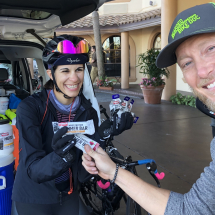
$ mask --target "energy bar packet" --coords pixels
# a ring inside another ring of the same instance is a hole
[[[128,106],[128,111],[130,112],[134,103],[134,102],[133,98]]]
[[[122,106],[120,110],[117,112],[117,115],[118,119],[117,120],[118,124],[120,124],[121,118],[121,114],[127,111],[128,111],[128,103],[130,99],[130,97],[126,96],[123,101],[121,105]]]
[[[55,133],[61,128],[65,126],[69,127],[68,128],[68,132],[66,133],[67,135],[72,134],[87,134],[91,135],[95,133],[95,129],[94,124],[92,118],[91,120],[80,122],[64,122],[60,123],[56,122],[52,122],[53,128],[54,133]]]
[[[131,113],[134,118],[133,124],[134,123],[136,123],[138,121],[139,117],[137,117],[132,111]]]
[[[121,109],[121,103],[120,105],[121,101],[119,94],[114,94],[116,95],[112,95],[112,100],[110,104],[109,105],[110,110],[111,114],[111,119],[113,122],[113,117],[114,113],[117,109]]]
[[[125,112],[128,107],[128,103],[130,99],[130,97],[126,96],[123,101],[121,105],[122,105],[122,109],[126,109],[123,111]]]
[[[75,146],[79,149],[83,151],[85,153],[86,153],[84,147],[86,144],[90,146],[95,152],[99,146],[99,145],[100,144],[95,141],[82,134],[75,134],[76,144]]]

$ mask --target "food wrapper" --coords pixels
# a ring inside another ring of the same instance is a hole
[[[90,146],[95,152],[99,146],[99,142],[98,144],[97,142],[82,134],[75,134],[76,144],[75,146],[81,150],[85,153],[86,153],[84,147],[86,144]]]
[[[130,97],[126,96],[123,101],[121,105],[122,105],[123,108],[127,108],[128,107],[128,103],[130,99]]]
[[[67,135],[72,134],[87,134],[91,135],[95,133],[95,129],[93,120],[87,120],[89,121],[79,122],[64,122],[60,123],[56,122],[52,122],[53,128],[54,133],[55,133],[60,129],[65,126],[68,127],[68,132],[66,133]]]
[[[112,110],[112,112],[115,111],[116,109],[120,109],[121,107],[121,103],[120,105],[121,100],[119,94],[114,94],[116,95],[112,95],[112,100],[109,106],[111,112]]]
[[[128,106],[128,111],[131,111],[132,107],[134,103],[134,102],[133,98]]]

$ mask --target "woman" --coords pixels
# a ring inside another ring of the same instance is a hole
[[[103,145],[97,132],[99,121],[98,114],[98,104],[93,92],[91,81],[85,63],[88,62],[88,46],[86,42],[76,37],[65,35],[55,37],[55,38],[48,43],[43,52],[43,56],[44,64],[47,69],[47,74],[51,79],[45,84],[44,89],[41,93],[32,95],[21,102],[17,110],[17,127],[19,131],[20,143],[20,153],[19,164],[15,180],[12,198],[16,205],[17,211],[19,215],[64,215],[79,214],[84,215],[88,213],[78,194],[78,184],[90,178],[90,174],[86,172],[81,163],[82,151],[75,147],[75,142],[74,135],[70,135],[64,136],[67,131],[66,126],[54,134],[53,131],[52,122],[85,121],[93,119],[96,133],[88,137]]]

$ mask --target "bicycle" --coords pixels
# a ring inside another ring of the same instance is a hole
[[[111,184],[108,180],[103,179],[98,176],[94,176],[88,181],[82,184],[81,185],[80,192],[86,204],[92,215],[114,215],[114,212],[118,210],[120,206],[120,202],[123,198],[126,204],[126,215],[141,215],[141,207],[135,201],[125,194],[123,190],[115,184]],[[156,182],[158,187],[160,187],[160,183],[159,180],[163,179],[164,173],[159,174],[157,171],[157,166],[154,160],[150,159],[139,160],[137,161],[133,161],[131,156],[124,158],[118,151],[114,146],[112,142],[113,138],[111,135],[106,139],[106,149],[105,149],[107,153],[114,162],[119,164],[121,168],[123,168],[138,176],[135,166],[140,165],[146,164],[146,167],[150,174]],[[106,112],[106,109],[100,105],[100,112],[104,114],[108,120],[109,118]],[[148,212],[144,211],[144,215],[150,215]]]

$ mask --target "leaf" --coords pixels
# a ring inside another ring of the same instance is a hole
[[[196,98],[193,96],[187,95],[189,96],[184,96],[180,93],[179,92],[175,95],[173,95],[170,97],[170,101],[174,104],[183,105],[193,106],[192,107],[196,108]]]

